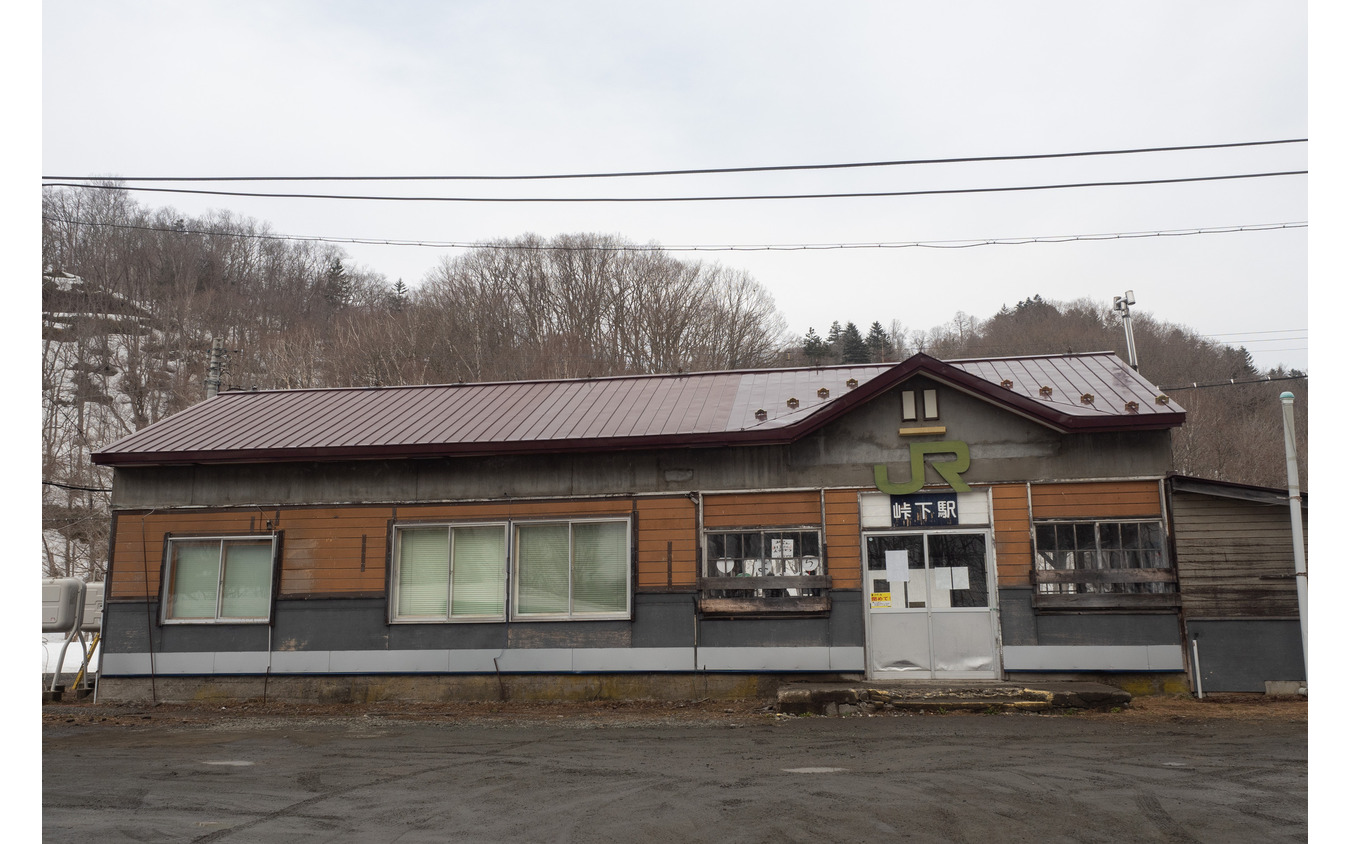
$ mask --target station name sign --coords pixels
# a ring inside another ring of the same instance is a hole
[[[955,492],[947,493],[909,495],[894,495],[890,496],[891,519],[893,527],[917,527],[954,525],[958,524],[957,496]]]

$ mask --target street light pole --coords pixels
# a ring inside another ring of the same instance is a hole
[[[1286,390],[1280,397],[1283,408],[1284,435],[1293,540],[1295,571],[1300,621],[1305,667],[1305,678],[1309,679],[1307,602],[1308,582],[1304,548],[1301,497],[1297,463],[1293,413],[1294,395]]]

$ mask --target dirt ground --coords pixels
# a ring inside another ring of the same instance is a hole
[[[773,702],[761,700],[728,701],[708,700],[681,702],[648,701],[542,702],[489,701],[485,702],[329,704],[239,702],[223,705],[214,703],[102,704],[86,701],[43,704],[42,713],[43,726],[140,726],[264,719],[382,719],[432,722],[533,724],[561,719],[604,722],[608,726],[771,720],[792,717],[779,714]],[[1108,719],[1123,722],[1155,723],[1212,719],[1308,723],[1308,701],[1304,698],[1276,698],[1258,694],[1224,694],[1198,699],[1188,695],[1159,695],[1135,697],[1129,706],[1113,711],[1065,710],[1035,716],[1049,718]],[[982,712],[925,712],[947,718],[992,717]],[[913,716],[913,710],[841,717],[876,718]]]

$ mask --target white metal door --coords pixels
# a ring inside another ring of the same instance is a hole
[[[999,677],[994,584],[987,531],[909,531],[865,534],[866,560],[868,675],[873,678],[955,679],[994,679]]]

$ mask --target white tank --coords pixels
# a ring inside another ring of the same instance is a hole
[[[85,592],[85,582],[75,578],[49,578],[43,580],[42,587],[43,613],[43,632],[68,632],[74,630],[79,621],[80,602]]]
[[[105,584],[101,582],[86,583],[83,615],[80,630],[84,632],[99,632],[101,628],[104,599]]]

